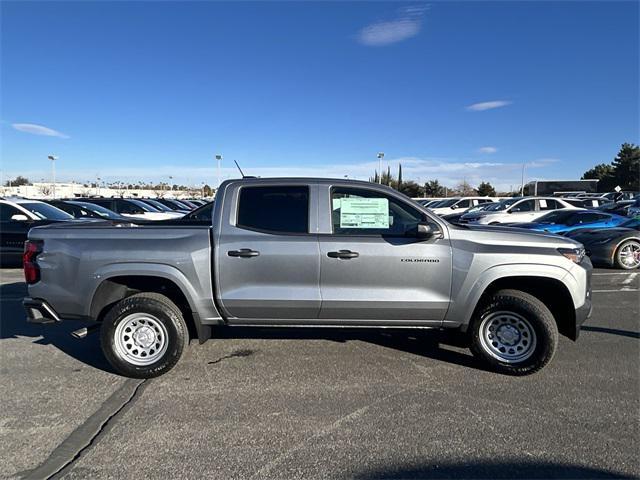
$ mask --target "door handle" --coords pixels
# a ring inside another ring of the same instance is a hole
[[[259,256],[261,254],[257,251],[256,251],[246,248],[242,248],[244,249],[236,250],[232,250],[227,252],[228,256],[233,257],[250,258]]]
[[[333,252],[329,252],[328,251],[327,256],[331,258],[348,259],[360,257],[358,252],[353,252],[349,250],[340,250],[338,251]]]

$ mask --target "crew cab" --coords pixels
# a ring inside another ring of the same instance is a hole
[[[579,243],[563,237],[500,227],[452,226],[398,191],[377,184],[348,180],[288,178],[227,180],[221,184],[211,213],[188,221],[179,220],[140,225],[104,222],[69,227],[58,225],[31,229],[25,248],[24,265],[29,297],[23,301],[30,322],[51,323],[72,319],[98,323],[104,354],[116,370],[127,376],[143,378],[157,376],[173,368],[193,336],[203,343],[217,326],[338,326],[454,329],[462,333],[472,351],[483,363],[502,373],[525,376],[542,368],[552,359],[561,333],[574,340],[591,309],[590,278],[592,266]]]

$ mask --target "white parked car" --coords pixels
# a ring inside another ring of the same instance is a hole
[[[496,201],[496,199],[488,197],[456,197],[454,198],[445,199],[429,207],[431,211],[438,215],[444,215],[463,211],[482,204]]]
[[[459,221],[462,224],[474,224],[487,225],[503,223],[520,223],[533,222],[538,218],[553,210],[566,208],[569,209],[577,209],[581,208],[572,205],[563,199],[554,197],[516,197],[498,202],[484,210],[463,215]]]

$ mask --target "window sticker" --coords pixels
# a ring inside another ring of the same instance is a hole
[[[545,208],[547,207],[547,203],[546,200],[542,199],[539,200],[540,208]]]
[[[340,228],[382,229],[389,229],[389,206],[388,199],[384,198],[340,198]]]

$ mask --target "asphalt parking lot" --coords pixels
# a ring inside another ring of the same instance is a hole
[[[160,378],[145,381],[122,378],[113,372],[100,352],[97,334],[78,341],[69,335],[78,326],[71,322],[56,326],[27,325],[20,303],[25,291],[20,270],[1,270],[0,353],[1,396],[0,435],[0,476],[8,478],[288,478],[632,478],[640,476],[638,457],[640,430],[640,314],[640,274],[597,269],[594,278],[594,311],[576,344],[563,338],[553,363],[537,375],[521,378],[502,376],[480,369],[466,350],[449,345],[435,332],[270,329],[219,331],[216,340],[192,346],[175,370]]]

